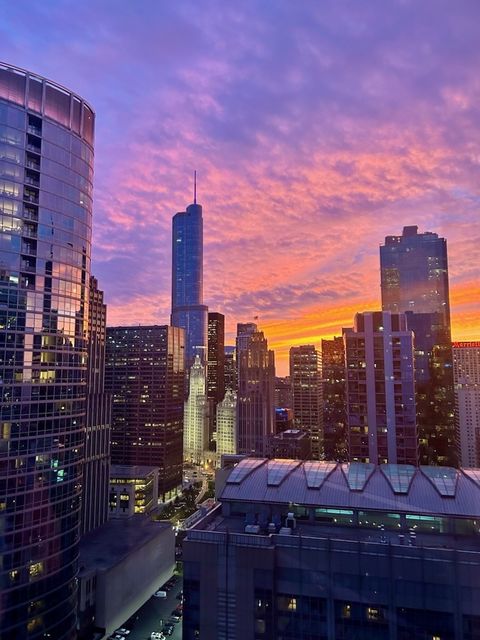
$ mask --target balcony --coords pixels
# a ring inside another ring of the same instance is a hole
[[[33,134],[39,137],[41,137],[41,135],[42,133],[40,128],[31,124],[29,124],[28,127],[28,133]]]
[[[27,175],[25,178],[25,184],[27,184],[31,186],[38,187],[40,186],[40,182],[39,178]]]
[[[40,169],[40,162],[36,159],[31,158],[27,158],[26,165],[27,168],[32,169],[39,171]]]

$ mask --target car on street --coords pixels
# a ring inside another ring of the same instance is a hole
[[[155,632],[151,632],[150,639],[153,640],[163,640],[165,636],[164,635],[162,632],[157,632],[153,631]]]
[[[122,636],[126,636],[130,634],[130,630],[129,630],[125,628],[120,628],[115,631],[115,634]]]
[[[159,590],[154,593],[154,597],[159,598],[167,598],[167,592],[164,590]]]
[[[166,636],[170,636],[172,635],[174,630],[174,626],[172,624],[168,624],[168,623],[163,627],[162,631]]]
[[[170,621],[172,622],[176,624],[176,623],[180,622],[181,618],[177,614],[170,616],[169,623]]]

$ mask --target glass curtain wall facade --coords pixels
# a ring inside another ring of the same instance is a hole
[[[343,337],[335,337],[331,340],[323,339],[321,343],[322,359],[323,399],[323,415],[325,460],[348,461],[348,451],[346,421],[346,388],[345,355]]]
[[[45,79],[13,67],[0,64],[0,380],[0,529],[2,536],[0,575],[0,634],[2,640],[43,638],[68,639],[75,637],[77,588],[76,584],[86,400],[87,347],[92,201],[94,111],[80,97]]]
[[[200,355],[202,361],[206,361],[208,309],[203,303],[203,226],[202,207],[195,202],[187,207],[186,211],[177,213],[173,218],[172,239],[172,302],[171,325],[185,329],[185,361],[187,368],[191,367],[196,354]]]
[[[431,232],[419,233],[416,226],[405,226],[401,236],[386,236],[384,245],[380,249],[382,309],[386,311],[406,313],[408,329],[414,331],[416,404],[420,447],[420,463],[425,464],[456,465],[458,461],[454,417],[454,391],[450,317],[447,240]]]

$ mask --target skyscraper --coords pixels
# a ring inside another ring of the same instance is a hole
[[[88,324],[88,338],[87,401],[85,442],[83,476],[82,507],[81,514],[82,520],[81,531],[82,535],[105,523],[108,518],[108,502],[110,455],[111,413],[111,396],[105,392],[104,382],[105,378],[106,318],[106,306],[103,301],[103,291],[99,290],[97,279],[90,276]]]
[[[237,388],[237,374],[236,351],[236,347],[227,345],[224,348],[224,367],[225,385],[225,389],[229,389],[236,394]]]
[[[217,456],[219,462],[223,454],[236,454],[236,411],[237,401],[236,394],[231,389],[227,389],[224,398],[217,406],[216,436]]]
[[[343,337],[339,336],[332,339],[322,339],[321,347],[322,357],[323,403],[323,418],[324,438],[325,460],[348,461],[348,450],[346,426],[346,377],[344,344]]]
[[[156,466],[159,470],[159,497],[165,501],[175,494],[182,481],[183,445],[183,411],[185,378],[184,357],[184,330],[176,327],[162,326],[137,326],[133,327],[107,327],[106,372],[105,388],[112,396],[112,424],[111,457],[112,464]]]
[[[344,340],[346,357],[349,448],[350,461],[370,462],[376,464],[386,463],[418,465],[418,444],[416,424],[413,355],[413,333],[406,329],[405,315],[387,312],[366,312],[356,314],[354,329],[344,329]]]
[[[213,439],[213,435],[216,429],[216,409],[218,404],[223,398],[225,394],[225,315],[215,312],[208,312],[208,348],[207,381],[208,411],[209,417],[209,441],[206,448],[210,448],[210,444]]]
[[[419,234],[416,226],[404,227],[402,236],[386,236],[384,245],[380,247],[382,310],[396,312],[406,312],[408,328],[414,332],[417,419],[420,445],[420,461],[425,464],[457,464],[457,447],[454,422],[454,399],[447,250],[446,240],[435,233],[427,232]]]
[[[215,405],[223,399],[225,392],[225,344],[225,315],[215,312],[208,312],[208,357],[207,380],[207,394],[209,398],[213,400]]]
[[[262,331],[255,331],[246,339],[237,353],[238,361],[237,431],[237,452],[241,454],[258,455],[266,455],[269,437],[274,433],[275,425],[275,406],[274,402],[275,380],[275,373],[274,352],[268,349],[267,341]],[[239,341],[237,336],[237,346]]]
[[[480,467],[480,341],[472,341],[468,342],[453,342],[453,349],[454,379],[455,385],[455,414],[460,463],[462,467]]]
[[[82,98],[52,82],[31,73],[6,65],[0,65],[0,206],[2,225],[0,237],[0,336],[2,357],[0,361],[0,483],[1,579],[0,633],[2,640],[44,639],[67,640],[75,638],[82,463],[85,433],[88,316],[91,240],[94,112]]]
[[[323,422],[320,353],[313,345],[304,345],[290,348],[289,360],[293,415],[296,428],[306,431],[310,437],[313,459],[320,459],[323,452]]]
[[[206,367],[202,362],[199,355],[197,353],[194,363],[190,369],[189,382],[189,394],[184,406],[184,426],[183,457],[185,461],[196,464],[203,464],[205,452],[208,450],[209,439],[208,420],[208,405],[206,391]]]
[[[203,303],[203,226],[202,207],[196,201],[196,181],[195,179],[194,196],[194,203],[188,206],[185,212],[179,212],[173,217],[172,240],[172,300],[171,325],[185,329],[185,361],[187,369],[192,365],[196,354],[200,355],[202,361],[206,361],[207,337],[207,319],[208,309]]]

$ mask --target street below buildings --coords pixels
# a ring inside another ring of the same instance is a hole
[[[174,586],[167,594],[167,598],[163,599],[152,597],[137,611],[133,618],[138,617],[135,624],[126,640],[150,640],[152,631],[161,631],[164,625],[171,617],[173,612],[180,602],[177,597],[182,588],[183,582],[181,576],[177,576],[177,581]],[[172,636],[166,636],[174,640],[181,640],[182,636],[182,620],[174,625],[174,630]]]

